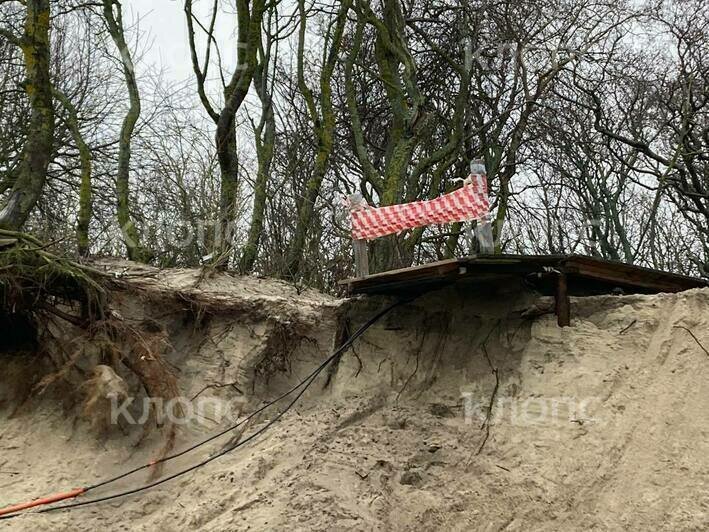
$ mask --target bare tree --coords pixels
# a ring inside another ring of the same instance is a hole
[[[239,265],[239,269],[243,274],[253,271],[258,254],[262,235],[264,228],[268,181],[270,176],[276,141],[276,123],[273,98],[273,90],[274,76],[271,71],[275,68],[275,63],[278,49],[279,31],[278,25],[279,21],[278,11],[274,8],[268,14],[264,29],[263,42],[259,45],[257,66],[254,71],[253,83],[261,105],[260,110],[261,115],[258,124],[251,120],[254,137],[257,162],[256,178],[253,184],[253,203],[251,215],[251,219],[246,242],[242,249]]]
[[[232,252],[232,233],[238,210],[239,166],[236,139],[236,116],[249,91],[258,61],[258,51],[261,44],[262,21],[267,5],[265,0],[236,0],[237,47],[237,65],[228,83],[222,78],[224,102],[220,111],[215,108],[208,97],[206,85],[213,50],[219,55],[214,36],[216,20],[218,13],[218,0],[214,2],[209,25],[204,27],[194,13],[192,0],[185,0],[184,10],[186,14],[192,65],[197,81],[197,90],[202,104],[210,117],[216,125],[216,133],[215,140],[221,174],[221,198],[220,205],[219,238],[216,248],[218,265],[225,267],[228,263]],[[205,57],[202,63],[198,57],[195,33],[195,23],[206,34]],[[221,72],[221,60],[219,66]]]
[[[335,127],[335,112],[333,108],[331,82],[336,65],[349,10],[352,4],[351,0],[342,0],[335,16],[327,24],[323,57],[323,63],[320,69],[318,92],[316,96],[306,82],[305,63],[305,45],[308,14],[305,7],[305,0],[298,0],[299,32],[297,56],[297,73],[298,87],[305,102],[317,146],[313,172],[296,201],[298,217],[293,237],[288,247],[285,276],[296,280],[301,270],[307,234],[312,225],[316,202],[319,196],[323,181],[326,175],[333,147],[333,138]]]
[[[119,53],[126,85],[129,97],[129,107],[124,118],[119,140],[119,147],[118,164],[116,176],[117,216],[129,258],[141,262],[149,262],[152,257],[152,253],[141,245],[139,235],[131,214],[130,203],[130,178],[131,142],[141,111],[141,102],[132,57],[125,38],[125,30],[123,22],[122,7],[118,0],[103,0],[103,15],[110,35]]]
[[[456,41],[450,31],[442,30],[437,41],[429,35],[434,33],[429,23],[420,22],[436,18],[424,12],[420,18],[406,17],[400,0],[384,0],[380,15],[366,2],[356,2],[357,19],[344,66],[345,104],[350,120],[351,142],[362,177],[361,190],[370,203],[378,202],[383,205],[438,195],[442,191],[447,172],[452,169],[456,178],[464,165],[458,166],[464,143],[471,70],[465,59],[466,29],[456,35],[461,38]],[[420,228],[406,237],[392,238],[375,243],[374,259],[379,269],[411,263],[423,232]],[[462,25],[465,14],[459,9],[453,9],[441,15],[447,27]],[[443,93],[451,99],[438,98]]]
[[[31,111],[26,140],[22,153],[22,159],[8,196],[0,207],[0,227],[17,230],[22,227],[42,194],[46,180],[47,171],[51,158],[54,136],[55,120],[49,67],[50,63],[50,0],[26,0],[24,32],[20,38],[6,28],[0,28],[0,34],[11,42],[22,48],[26,75],[24,89],[28,97]]]
[[[708,82],[709,10],[700,0],[673,0],[652,6],[631,2],[446,2],[442,0],[340,0],[322,3],[299,1],[289,5],[253,0],[235,1],[236,67],[227,74],[216,40],[226,12],[224,2],[184,2],[196,87],[177,88],[147,68],[138,80],[133,63],[141,63],[140,35],[133,44],[118,0],[56,3],[47,26],[32,23],[50,10],[49,1],[0,2],[0,106],[0,224],[28,228],[66,252],[123,254],[167,266],[196,266],[211,256],[219,267],[238,264],[240,271],[277,275],[328,290],[351,272],[350,237],[341,197],[358,189],[373,206],[433,198],[456,188],[468,172],[470,158],[486,160],[500,253],[582,253],[687,273],[708,272]],[[373,242],[370,257],[376,270],[453,257],[468,251],[461,223],[412,230]],[[40,52],[41,62],[27,62],[21,45],[25,39]],[[662,40],[663,46],[637,46],[641,33]],[[121,234],[115,222],[116,211],[126,232]]]
[[[595,128],[611,139],[622,143],[636,150],[640,155],[633,168],[656,178],[658,187],[674,201],[684,217],[702,237],[704,243],[709,236],[709,115],[709,8],[701,1],[672,2],[654,14],[650,23],[651,30],[663,35],[673,45],[671,54],[639,56],[641,68],[634,64],[624,64],[623,75],[617,76],[618,65],[607,63],[595,84],[579,84],[585,97],[585,104],[596,114]],[[621,109],[606,106],[601,95],[609,90],[624,94],[629,105]],[[704,258],[693,256],[698,268],[706,271],[709,248],[703,247]],[[607,82],[612,77],[623,82],[611,84],[605,91],[598,89],[600,84]]]
[[[79,255],[85,256],[89,254],[90,244],[89,229],[92,216],[92,155],[81,131],[77,109],[67,96],[58,89],[54,88],[54,97],[62,104],[66,111],[65,121],[73,139],[78,148],[81,170],[79,193],[79,208],[77,216],[77,226],[76,230]]]

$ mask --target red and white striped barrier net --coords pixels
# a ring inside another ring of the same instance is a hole
[[[351,205],[352,233],[354,240],[370,240],[409,229],[428,225],[478,220],[486,217],[490,211],[486,175],[474,174],[469,177],[460,189],[428,201],[421,201],[375,208],[369,206],[364,202],[358,205]]]

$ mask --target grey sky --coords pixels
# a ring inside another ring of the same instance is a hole
[[[144,64],[164,68],[167,79],[183,81],[193,76],[187,39],[187,31],[182,0],[123,0],[125,21],[126,25],[131,21],[140,20],[140,30],[148,35],[152,46],[143,58]],[[226,13],[219,17],[216,34],[222,53],[228,56],[227,51],[235,49],[232,42],[233,26],[229,29],[229,23],[232,15]],[[206,25],[211,2],[195,1],[195,12],[200,12]],[[223,57],[228,69],[229,57]],[[198,36],[198,44],[205,40]]]

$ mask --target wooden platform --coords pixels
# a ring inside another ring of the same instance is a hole
[[[341,281],[351,295],[362,294],[412,295],[436,289],[457,282],[491,285],[507,282],[512,278],[521,279],[539,292],[556,297],[560,325],[569,325],[568,297],[615,293],[647,293],[674,292],[709,286],[707,280],[591,257],[576,255],[486,255],[446,260],[424,265],[378,273],[359,278]]]

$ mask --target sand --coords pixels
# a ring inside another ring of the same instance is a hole
[[[519,318],[535,299],[529,294],[493,298],[458,289],[432,294],[400,308],[367,332],[330,372],[323,373],[294,408],[258,439],[194,472],[143,493],[72,511],[27,515],[0,523],[2,530],[696,530],[709,530],[709,355],[699,346],[709,347],[709,289],[649,296],[604,296],[573,300],[573,327],[558,329],[554,317]],[[199,298],[223,297],[224,312],[213,312],[197,325],[185,322],[188,311],[169,295],[195,285],[196,271],[162,272],[152,270],[132,277],[146,292],[142,298],[126,293],[117,298],[117,310],[127,319],[151,317],[164,324],[172,344],[166,355],[176,369],[184,396],[216,397],[230,408],[229,416],[242,416],[299,381],[332,351],[346,320],[353,331],[387,301],[374,299],[345,301],[273,281],[218,276],[199,283]],[[6,369],[0,378],[0,506],[84,485],[150,459],[162,445],[159,429],[142,438],[142,428],[125,427],[98,434],[81,414],[80,402],[67,401],[60,389],[17,403],[17,380],[35,365],[30,355],[2,355]],[[178,450],[228,424],[230,420],[197,418],[180,429]],[[226,437],[167,465],[168,475],[221,449],[230,439]],[[146,482],[147,474],[141,473],[90,495],[101,496]],[[274,409],[256,418],[244,435],[264,427],[279,411]],[[215,383],[234,385],[204,389]]]

